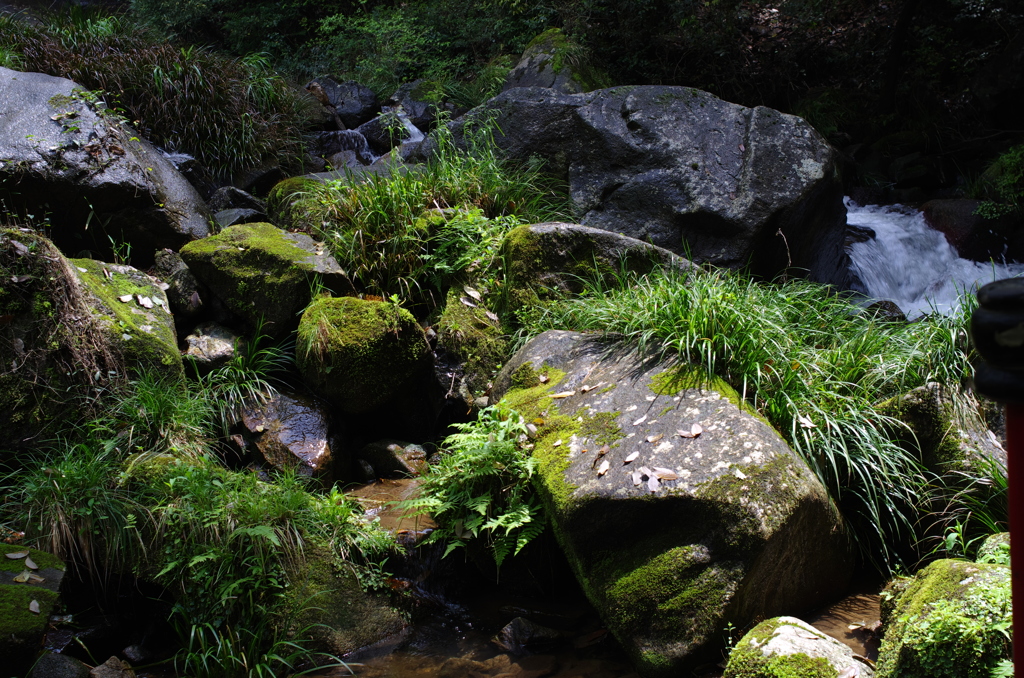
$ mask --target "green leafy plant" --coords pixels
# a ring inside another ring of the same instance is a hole
[[[978,547],[987,536],[1008,530],[1008,482],[1005,464],[992,457],[982,457],[974,470],[956,472],[949,478],[936,479],[934,488],[928,493],[940,508],[930,514],[926,523],[929,530],[944,535],[931,550],[930,556],[973,558]]]
[[[119,449],[122,454],[139,453],[150,455],[168,454],[197,458],[204,456],[211,450],[213,441],[210,434],[213,406],[207,393],[202,389],[193,389],[179,379],[160,375],[153,371],[147,371],[138,376],[112,398],[113,404],[106,417],[96,422],[107,426],[115,433],[107,445]]]
[[[614,289],[604,289],[599,281],[583,297],[559,302],[539,311],[531,332],[552,328],[598,330],[617,337],[643,355],[674,359],[701,368],[706,375],[722,377],[771,422],[818,476],[843,514],[864,555],[886,569],[898,564],[893,546],[914,540],[919,494],[927,491],[927,482],[913,450],[903,448],[897,438],[906,430],[902,423],[876,409],[876,404],[932,380],[947,385],[957,394],[961,380],[971,374],[964,321],[969,309],[951,317],[929,316],[910,324],[881,322],[868,313],[857,313],[848,300],[821,286],[798,279],[781,284],[761,284],[740,273],[695,269],[688,272],[622,279]]]
[[[998,157],[989,168],[981,182],[995,195],[993,199],[982,200],[975,212],[986,218],[995,219],[1024,209],[1024,145],[1019,145],[1010,149]]]
[[[445,439],[439,459],[432,464],[424,480],[419,497],[405,502],[405,506],[432,515],[441,527],[430,535],[429,541],[444,541],[447,545],[445,555],[478,539],[485,545],[499,568],[508,556],[518,554],[524,546],[542,532],[546,524],[545,512],[530,483],[537,464],[523,444],[528,430],[520,414],[491,407],[481,410],[476,421],[455,426],[461,431]]]
[[[145,536],[150,520],[148,511],[129,491],[119,456],[87,433],[85,442],[62,443],[24,464],[24,469],[7,477],[5,484],[4,518],[7,523],[22,526],[29,542],[60,557],[73,572],[102,586],[108,583],[113,564],[138,562],[146,556],[148,545]]]

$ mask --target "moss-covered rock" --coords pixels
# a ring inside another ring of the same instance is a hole
[[[689,267],[689,262],[667,250],[612,232],[568,223],[544,223],[517,227],[508,233],[501,244],[501,255],[506,267],[507,296],[512,312],[527,313],[529,308],[557,297],[581,292],[589,281],[599,279],[610,285],[617,275],[627,272],[645,274],[659,267],[683,270]]]
[[[884,635],[879,651],[878,674],[879,678],[988,678],[993,668],[1002,660],[1010,658],[1011,593],[1009,568],[1001,565],[973,563],[961,560],[943,559],[932,563],[914,576],[887,588],[882,595],[891,601],[881,609]]]
[[[0,663],[5,675],[23,675],[33,661],[41,645],[42,638],[48,624],[49,616],[57,602],[59,589],[65,570],[64,563],[54,556],[44,552],[19,546],[0,544]],[[25,558],[7,559],[5,554],[26,551],[39,569],[27,570]],[[15,578],[24,572],[30,572],[42,578],[42,581],[15,582]],[[38,612],[33,612],[29,607],[34,600],[38,605]]]
[[[275,336],[282,336],[295,328],[297,315],[310,301],[318,284],[336,294],[354,294],[352,283],[331,255],[324,250],[323,245],[300,233],[289,233],[266,223],[233,226],[214,236],[190,243],[181,249],[181,256],[198,280],[204,284],[253,330],[263,322],[262,331]]]
[[[334,403],[347,413],[356,414],[367,412],[393,400],[405,389],[419,384],[430,377],[431,353],[422,329],[409,312],[393,304],[347,297],[336,298],[322,297],[313,302],[303,314],[299,325],[296,350],[297,364],[305,380],[316,392]]]
[[[855,658],[851,648],[835,639],[828,636],[801,620],[791,617],[780,617],[763,621],[744,636],[730,654],[723,678],[837,678],[841,675],[871,678],[874,674],[873,668]]]
[[[0,347],[0,449],[10,449],[32,444],[40,434],[56,432],[69,417],[88,414],[94,387],[106,383],[110,376],[122,370],[110,337],[91,312],[89,292],[75,274],[75,270],[50,241],[35,233],[14,229],[2,229],[0,235]]]
[[[307,219],[304,204],[307,200],[313,199],[316,189],[321,188],[323,184],[319,180],[303,176],[289,178],[277,183],[270,191],[267,197],[267,211],[270,221],[282,228],[312,232],[316,225]]]
[[[448,293],[445,307],[435,327],[438,333],[438,345],[450,355],[461,361],[462,371],[457,391],[470,406],[476,398],[484,395],[497,370],[508,356],[507,341],[496,318],[488,315],[488,310],[478,304],[473,306],[461,301],[466,298],[462,289],[452,288]]]
[[[809,469],[765,422],[747,411],[733,390],[721,381],[702,383],[690,372],[660,364],[639,363],[633,356],[578,333],[549,331],[529,342],[512,358],[495,380],[494,397],[538,424],[533,453],[538,462],[537,483],[558,539],[587,595],[644,676],[677,675],[721,654],[722,631],[728,622],[741,628],[758,619],[812,608],[840,594],[851,572],[849,548],[828,495]],[[694,437],[679,436],[680,429],[693,436],[693,424],[702,426]]]
[[[1011,557],[1010,546],[1010,532],[1003,532],[991,535],[985,539],[977,553],[976,562],[982,563],[997,564],[1009,566]]]
[[[321,545],[309,544],[305,551],[305,561],[300,570],[288,573],[292,584],[287,589],[284,605],[285,609],[294,615],[296,631],[312,641],[311,649],[341,656],[372,644],[400,631],[406,624],[402,614],[388,603],[384,596],[364,591],[350,565],[335,562],[329,550]]]
[[[161,288],[160,281],[130,266],[103,263],[90,259],[73,259],[70,263],[90,298],[90,306],[99,324],[108,334],[112,343],[120,352],[129,373],[135,374],[144,370],[153,370],[179,377],[183,376],[182,360],[177,345],[176,332],[167,297]]]
[[[558,28],[550,28],[537,36],[528,44],[519,62],[508,75],[503,90],[520,87],[536,87],[549,88],[567,94],[586,92],[612,85],[609,77],[586,60],[584,50],[572,41]]]
[[[995,459],[1006,465],[1006,453],[977,412],[957,407],[953,400],[939,383],[929,383],[880,404],[878,410],[903,422],[908,428],[895,431],[904,447],[920,455],[920,460],[929,471],[948,476],[958,472],[976,476],[990,471],[990,465],[985,463],[987,459]]]

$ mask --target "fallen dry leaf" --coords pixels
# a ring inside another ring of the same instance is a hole
[[[661,480],[674,480],[678,479],[678,475],[670,469],[656,467],[654,470],[654,476]]]
[[[32,574],[29,570],[25,570],[12,578],[12,581],[16,583],[27,583]]]
[[[29,555],[29,551],[25,551],[11,552],[5,554],[7,558],[12,559],[18,559],[25,558]]]
[[[816,428],[817,426],[807,417],[803,415],[797,415],[797,419],[800,424],[802,428]]]
[[[629,463],[637,459],[640,453],[638,449],[628,455],[625,459],[623,463]]]
[[[29,611],[35,614],[40,614],[40,606],[38,600],[32,600],[29,605]]]
[[[689,430],[683,429],[678,429],[676,435],[685,438],[695,438],[699,436],[703,431],[703,429],[700,425],[695,423],[691,426]]]
[[[549,397],[553,399],[560,399],[569,397],[576,394],[574,390],[572,391],[566,391],[555,394]]]
[[[632,422],[632,426],[637,426],[643,423],[647,420],[647,415],[645,415]]]
[[[538,377],[539,382],[543,384],[543,383],[547,383],[549,381],[549,377],[545,374],[543,374]]]
[[[652,475],[648,479],[647,485],[650,492],[655,493],[660,487],[660,483],[656,476]]]
[[[485,314],[490,320],[496,322],[500,321],[498,315],[486,309]]]
[[[660,433],[646,437],[646,441],[649,443],[656,443],[660,441],[664,436],[664,435]]]
[[[610,464],[608,460],[603,460],[600,465],[597,472],[598,476],[602,476],[607,473],[610,467]]]
[[[38,569],[38,565],[30,558],[32,557],[26,557],[25,562],[26,567],[33,570]]]
[[[641,486],[643,474],[638,470],[634,470],[631,475],[634,486]]]
[[[477,301],[481,301],[482,299],[480,292],[468,286],[464,286],[464,292],[472,298]]]
[[[475,308],[479,307],[474,303],[465,297],[461,297],[460,300],[463,304],[469,307]]]

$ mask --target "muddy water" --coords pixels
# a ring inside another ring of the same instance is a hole
[[[880,615],[880,601],[879,588],[875,586],[862,586],[840,601],[806,618],[806,621],[819,630],[839,640],[851,648],[856,654],[874,663],[877,659],[879,639],[877,633]]]

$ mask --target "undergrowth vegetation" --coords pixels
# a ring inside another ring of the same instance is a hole
[[[463,148],[457,147],[447,127],[442,124],[435,133],[438,148],[426,165],[392,170],[379,176],[348,178],[309,185],[298,203],[306,221],[329,247],[335,258],[361,288],[384,297],[394,294],[413,302],[438,303],[437,293],[464,271],[485,269],[495,260],[500,237],[520,223],[565,219],[570,211],[565,189],[543,175],[538,165],[515,166],[503,160],[492,142],[493,125],[484,123],[467,132]]]
[[[797,280],[779,284],[761,284],[737,272],[697,270],[624,279],[612,290],[593,285],[584,296],[549,305],[530,328],[533,333],[549,329],[597,330],[617,337],[641,354],[658,356],[701,367],[707,374],[720,376],[737,389],[789,442],[821,480],[842,512],[863,554],[885,569],[898,566],[898,545],[914,541],[921,498],[927,491],[928,479],[913,450],[902,448],[897,439],[906,426],[875,406],[930,381],[952,386],[950,392],[961,395],[960,382],[971,375],[964,321],[970,305],[951,316],[930,315],[912,323],[887,322],[852,306],[850,300],[820,285]]]
[[[154,36],[125,16],[104,14],[75,7],[67,11],[41,14],[39,23],[7,14],[0,15],[0,54],[4,60],[23,69],[68,78],[88,89],[99,91],[109,105],[123,113],[153,143],[167,150],[191,154],[219,178],[229,178],[233,173],[271,159],[296,162],[303,150],[302,130],[308,119],[311,103],[274,72],[265,56],[229,57],[206,47],[180,46]]]
[[[121,575],[135,575],[162,585],[176,600],[171,620],[183,648],[173,660],[182,675],[214,678],[284,675],[305,666],[338,661],[306,647],[307,630],[294,627],[307,602],[288,599],[289,582],[303,581],[307,549],[312,546],[329,567],[352,568],[367,588],[382,585],[380,563],[394,548],[394,540],[338,489],[316,493],[294,472],[281,472],[268,483],[252,472],[227,470],[217,456],[217,440],[242,408],[263,402],[273,393],[271,382],[290,358],[288,346],[260,346],[261,336],[237,352],[233,361],[197,382],[185,383],[146,373],[106,395],[113,406],[67,433],[67,438],[24,458],[4,482],[3,524],[25,533],[26,540],[63,558],[73,573],[103,590]]]

